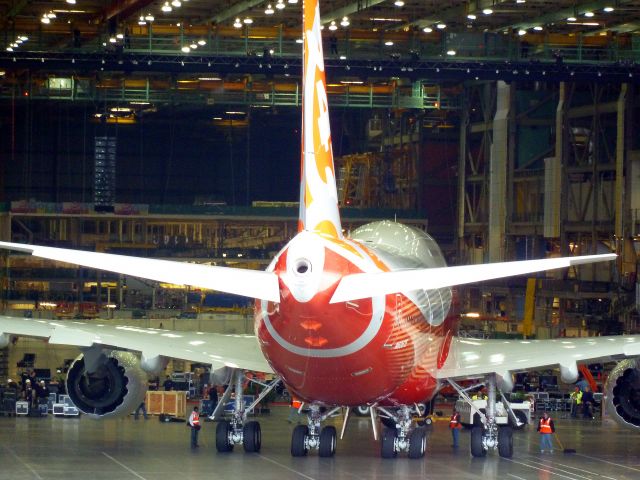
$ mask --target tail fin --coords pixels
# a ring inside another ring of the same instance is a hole
[[[335,237],[342,237],[338,206],[327,97],[318,0],[303,0],[303,36],[304,40],[303,61],[303,101],[301,173],[300,208],[298,231],[314,231]]]

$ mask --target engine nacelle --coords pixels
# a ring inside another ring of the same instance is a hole
[[[605,407],[610,416],[623,426],[636,429],[640,429],[640,365],[637,360],[624,360],[617,364],[608,377],[605,387]]]
[[[147,376],[140,366],[140,361],[137,356],[129,352],[115,351],[105,351],[94,371],[89,373],[86,368],[84,355],[80,355],[73,363],[69,369],[66,383],[68,395],[79,410],[95,419],[115,418],[127,415],[134,411],[144,399],[148,387]]]

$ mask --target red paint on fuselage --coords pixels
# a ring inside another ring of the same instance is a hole
[[[392,404],[409,404],[430,399],[437,391],[437,382],[433,376],[446,331],[450,329],[450,321],[436,327],[430,326],[418,308],[404,295],[389,295],[374,302],[372,298],[330,305],[330,300],[342,276],[361,271],[352,262],[331,249],[325,248],[325,260],[323,278],[319,290],[310,301],[302,302],[296,300],[284,281],[287,252],[285,247],[275,264],[274,272],[280,276],[281,300],[279,304],[269,303],[264,319],[260,301],[256,303],[256,332],[265,357],[294,395],[306,401],[332,405],[355,406],[379,401]],[[266,323],[270,323],[271,333]]]

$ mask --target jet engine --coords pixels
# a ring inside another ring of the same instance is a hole
[[[82,354],[74,361],[69,369],[66,382],[68,395],[79,410],[93,418],[115,418],[127,415],[134,411],[144,399],[147,388],[147,374],[141,369],[139,357],[129,352],[115,351],[103,351],[97,356],[93,354],[89,356]]]
[[[637,360],[633,359],[620,361],[611,372],[605,385],[606,405],[607,412],[619,423],[624,426],[636,429],[640,429],[640,366]]]

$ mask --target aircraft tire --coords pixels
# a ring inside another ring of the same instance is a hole
[[[513,431],[512,427],[508,426],[500,426],[498,430],[498,451],[500,456],[504,458],[511,458],[513,454]]]
[[[321,430],[319,442],[319,457],[331,457],[335,455],[336,449],[337,434],[335,426],[326,426]]]
[[[482,442],[482,438],[484,431],[483,427],[474,426],[471,431],[471,437],[470,441],[471,455],[476,458],[481,457],[485,457],[487,452],[484,448]]]
[[[409,445],[408,457],[411,459],[419,459],[424,457],[426,450],[426,432],[424,428],[415,428],[411,434],[409,440],[410,444]]]
[[[384,428],[381,441],[381,458],[394,458],[397,456],[397,452],[395,444],[396,436],[396,430],[389,428]]]
[[[366,405],[362,405],[360,406],[354,407],[352,410],[356,415],[361,417],[365,417],[370,415],[370,407]]]
[[[216,447],[217,451],[222,453],[229,452],[233,450],[234,445],[230,442],[229,435],[231,428],[230,422],[224,421],[220,421],[217,426],[216,431]]]
[[[306,456],[308,452],[308,449],[306,445],[306,438],[309,432],[308,426],[304,425],[297,425],[292,432],[291,453],[292,457],[299,457]]]
[[[250,421],[245,424],[243,428],[243,445],[246,452],[251,453],[255,452],[259,452],[261,447],[261,428],[259,422],[255,421]]]

